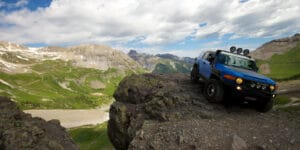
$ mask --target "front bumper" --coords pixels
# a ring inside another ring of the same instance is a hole
[[[245,100],[254,101],[258,101],[269,100],[276,97],[276,91],[271,92],[271,91],[259,89],[249,87],[243,84],[242,85],[232,84],[225,84],[225,92],[231,92],[228,94],[230,94],[234,97],[241,97],[245,99]],[[236,88],[239,86],[241,88]]]

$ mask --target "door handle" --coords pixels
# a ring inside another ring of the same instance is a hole
[[[204,61],[203,64],[206,64]]]

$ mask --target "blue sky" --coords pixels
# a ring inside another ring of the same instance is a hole
[[[171,53],[183,56],[189,56],[193,57],[203,50],[220,49],[226,49],[233,45],[240,47],[254,50],[264,43],[274,39],[290,36],[296,33],[300,32],[300,2],[296,0],[222,0],[208,1],[200,0],[196,1],[190,0],[183,1],[179,0],[154,0],[150,1],[146,0],[61,0],[0,0],[0,40],[13,42],[33,47],[38,47],[51,45],[64,46],[69,46],[89,43],[110,45],[112,47],[125,51],[131,49],[135,49],[141,52],[152,53]]]

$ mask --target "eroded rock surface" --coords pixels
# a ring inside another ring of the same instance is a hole
[[[60,150],[74,150],[78,149],[74,142],[68,134],[65,128],[61,127],[58,120],[51,120],[47,122],[40,118],[32,118],[31,115],[25,113],[18,109],[15,103],[8,99],[9,98],[0,97],[0,150],[4,149],[7,150],[25,149],[36,150],[53,150],[51,149]]]
[[[108,133],[111,140],[116,149],[217,149],[299,149],[300,145],[300,119],[298,115],[277,111],[273,111],[266,113],[260,113],[248,106],[233,104],[228,106],[221,104],[216,104],[208,103],[201,93],[203,83],[196,84],[189,81],[189,76],[181,74],[158,75],[150,74],[143,75],[133,75],[124,79],[120,84],[114,95],[116,101],[111,105],[110,112],[110,118],[108,126]]]

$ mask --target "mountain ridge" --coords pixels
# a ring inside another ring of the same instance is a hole
[[[300,77],[300,35],[299,33],[292,36],[286,38],[276,39],[266,43],[253,52],[252,51],[251,56],[255,58],[258,63],[260,72],[276,80],[285,80],[296,79]]]
[[[251,56],[255,58],[255,59],[264,60],[271,58],[274,54],[282,54],[295,47],[300,43],[300,34],[298,33],[297,33],[292,36],[284,38],[276,39],[266,43],[261,46],[255,50],[256,51],[251,52]]]
[[[139,53],[135,50],[130,50],[128,53],[128,54],[132,59],[136,61],[142,66],[146,69],[153,73],[189,73],[192,66],[191,58],[187,57],[182,58],[175,55],[166,53],[164,54],[158,54],[154,55],[142,53]]]
[[[106,46],[86,44],[88,45],[73,46],[65,48],[52,46],[41,48],[29,48],[8,42],[2,42],[0,49],[0,95],[10,97],[23,109],[31,109],[38,108],[42,109],[53,108],[71,108],[75,109],[90,108],[94,108],[105,104],[109,104],[113,100],[112,95],[120,80],[128,74],[144,72],[144,69],[136,62],[124,53]]]

